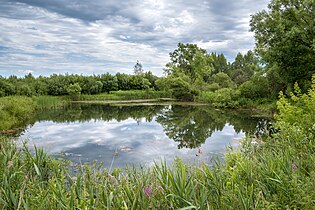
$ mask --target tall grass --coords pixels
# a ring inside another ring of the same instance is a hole
[[[56,96],[37,96],[33,98],[35,99],[34,100],[37,105],[37,108],[42,109],[55,109],[63,107],[68,105],[70,101],[70,99],[66,97]]]
[[[9,129],[15,126],[20,126],[23,122],[29,118],[30,114],[34,111],[36,106],[32,99],[27,97],[19,96],[10,96],[8,97],[4,97],[0,98],[0,131]]]
[[[165,98],[169,98],[171,95],[168,93],[163,91],[143,90],[130,90],[126,91],[112,91],[108,94],[87,95],[81,95],[78,100],[127,100],[146,99],[152,99]]]
[[[31,154],[25,146],[22,152],[10,141],[5,137],[0,138],[0,209],[313,209],[315,205],[315,141],[315,79],[310,93],[302,95],[296,88],[296,94],[286,99],[283,95],[278,102],[279,113],[273,130],[267,132],[264,139],[259,138],[253,139],[249,137],[243,141],[242,148],[238,151],[231,151],[226,154],[225,162],[216,161],[213,165],[189,166],[177,159],[170,168],[163,162],[148,168],[127,167],[123,174],[117,169],[112,172],[94,165],[72,166],[67,161],[54,159],[48,156],[41,149],[35,148],[35,153]]]

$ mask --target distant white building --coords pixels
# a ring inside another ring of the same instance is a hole
[[[144,72],[142,65],[139,61],[138,59],[137,62],[134,67],[134,74],[138,75],[139,74],[143,74]]]

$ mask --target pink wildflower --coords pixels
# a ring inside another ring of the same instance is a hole
[[[297,166],[294,164],[292,164],[292,170],[295,171],[297,170]]]
[[[145,195],[149,197],[150,195],[151,197],[152,193],[150,186],[146,186],[144,189],[144,191]]]

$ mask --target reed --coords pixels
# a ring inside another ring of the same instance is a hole
[[[298,93],[288,98],[282,96],[278,102],[279,113],[273,131],[266,131],[265,138],[254,139],[249,136],[243,141],[242,148],[238,151],[230,151],[226,154],[224,162],[218,161],[213,162],[211,166],[204,164],[197,166],[190,166],[185,164],[180,160],[176,160],[171,167],[164,162],[156,163],[150,168],[127,166],[123,173],[118,169],[111,170],[103,169],[96,164],[71,167],[69,162],[61,159],[55,159],[45,154],[43,150],[36,148],[34,153],[30,152],[27,147],[17,148],[14,143],[6,137],[0,137],[0,209],[312,209],[315,205],[315,144],[314,140],[315,134],[315,80],[313,87],[308,94],[303,95]]]
[[[44,96],[37,96],[33,98],[36,104],[38,109],[56,109],[64,107],[68,105],[70,101],[71,100],[67,97],[55,96],[46,96],[42,95]]]
[[[126,91],[112,91],[108,94],[87,95],[81,95],[79,99],[80,100],[127,100],[146,99],[152,99],[165,98],[169,98],[170,94],[166,92],[162,91],[144,90],[130,90]]]
[[[0,131],[3,130],[7,130],[19,126],[30,117],[30,114],[34,111],[36,106],[34,102],[33,102],[31,98],[20,96],[10,96],[8,97],[1,97],[0,100]]]

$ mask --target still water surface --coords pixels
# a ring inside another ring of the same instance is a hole
[[[165,160],[171,162],[178,157],[189,163],[209,162],[214,157],[222,157],[229,146],[237,147],[246,133],[259,131],[266,123],[265,119],[253,116],[249,112],[226,111],[218,110],[205,106],[154,105],[148,106],[122,106],[79,104],[74,104],[66,108],[58,110],[52,110],[38,111],[25,131],[20,137],[20,140],[27,141],[31,149],[34,145],[43,148],[50,154],[68,159],[76,163],[83,163],[95,160],[103,162],[105,167],[124,167],[128,164],[150,165],[155,161]]]

